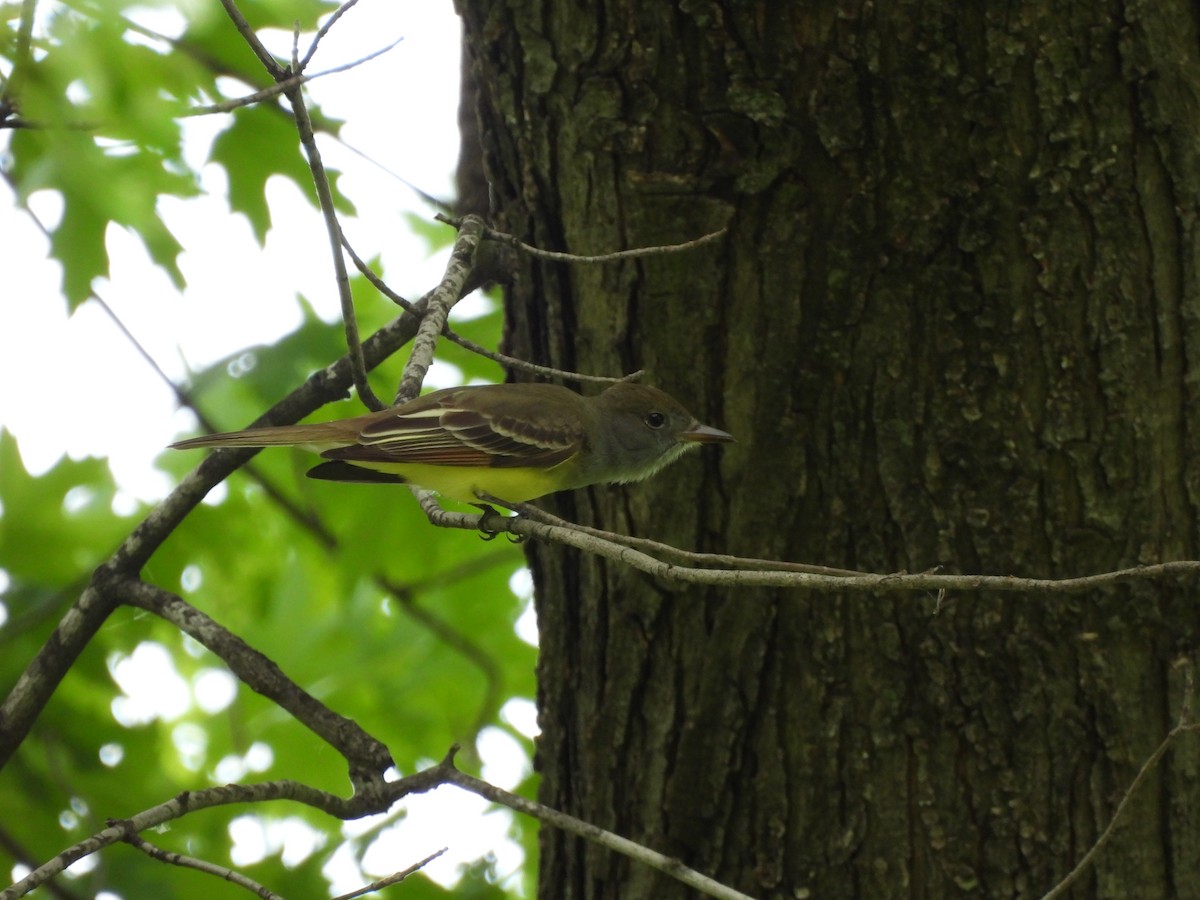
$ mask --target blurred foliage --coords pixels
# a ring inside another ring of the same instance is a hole
[[[518,548],[430,527],[406,490],[310,481],[303,474],[312,459],[278,449],[261,455],[191,515],[147,565],[146,579],[177,593],[273,659],[294,681],[389,745],[401,773],[410,773],[461,741],[465,767],[477,766],[472,747],[482,727],[501,728],[532,752],[529,740],[501,719],[500,706],[513,697],[532,698],[534,653],[513,631],[526,603],[508,584],[524,561]],[[9,4],[0,23],[0,70],[8,75],[3,94],[26,127],[10,132],[4,169],[21,197],[51,189],[64,204],[51,244],[64,272],[63,290],[73,307],[87,298],[93,279],[107,273],[106,231],[113,225],[134,231],[159,267],[181,283],[175,260],[182,248],[156,215],[160,198],[195,196],[201,182],[184,161],[179,117],[188,107],[225,100],[216,79],[233,75],[249,92],[264,85],[260,67],[216,4],[185,4],[186,28],[175,40],[161,39],[128,21],[133,2],[95,0],[44,9],[25,53],[18,40],[20,5]],[[44,861],[117,817],[127,816],[185,791],[233,780],[291,778],[344,795],[349,788],[343,760],[271,703],[239,685],[228,704],[196,701],[223,663],[165,623],[124,607],[112,616],[60,685],[25,744],[0,775],[0,860],[5,868]],[[13,438],[0,430],[0,692],[12,687],[90,575],[148,510],[114,512],[117,489],[104,460],[62,461],[36,478],[25,470]],[[263,861],[235,867],[287,898],[327,897],[330,889],[322,870],[340,848],[361,860],[372,835],[345,839],[341,823],[292,804],[276,804],[265,810],[219,809],[191,815],[148,837],[160,846],[231,866],[231,822],[252,813],[265,824],[300,820],[313,829],[315,849],[284,862],[283,848],[269,844]],[[307,310],[302,326],[270,347],[251,347],[196,375],[189,389],[198,407],[224,427],[241,427],[345,350],[341,328],[317,318]],[[264,188],[271,175],[283,175],[312,190],[288,113],[264,107],[239,110],[215,139],[209,158],[227,170],[230,208],[247,216],[261,241],[272,225]],[[104,890],[121,897],[242,897],[245,892],[210,876],[166,866],[119,845],[99,854],[59,884],[81,896]],[[126,665],[156,646],[169,654],[180,708],[169,716],[139,715],[117,680]],[[393,890],[411,898],[506,896],[495,881],[511,875],[485,859],[470,868],[451,892],[418,875]],[[238,4],[253,26],[312,29],[335,5],[307,0],[260,0]],[[394,313],[361,278],[355,279],[366,334]],[[496,365],[447,345],[444,355],[470,378],[497,378]],[[496,345],[501,315],[495,311],[457,328],[480,343]],[[167,453],[160,466],[178,478],[199,460],[199,454]],[[399,359],[371,376],[382,396],[395,386]],[[517,821],[512,830],[533,860],[533,826]],[[478,650],[471,658],[443,640],[450,631]],[[276,490],[308,515],[302,522],[271,497]],[[327,418],[361,411],[348,403],[323,411]],[[403,587],[402,598],[387,594],[379,579]],[[446,228],[428,231],[431,240],[449,240]]]

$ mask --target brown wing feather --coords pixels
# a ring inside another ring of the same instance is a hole
[[[326,450],[320,455],[325,459],[361,462],[397,462],[469,467],[486,467],[491,465],[491,458],[487,453],[459,444],[449,444],[438,446],[417,446],[403,443],[394,445],[354,445]]]
[[[378,418],[361,429],[358,445],[331,449],[322,454],[325,458],[352,461],[405,462],[474,467],[551,467],[571,457],[582,446],[583,434],[578,418],[556,417],[538,427],[508,414],[491,418],[458,402],[462,397],[448,391],[437,404],[424,404],[416,410],[406,406],[400,413]]]

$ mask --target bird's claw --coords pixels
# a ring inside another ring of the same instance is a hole
[[[489,515],[500,515],[492,506],[481,503],[472,504],[481,510],[481,514],[478,527],[480,534],[480,538],[485,541],[490,541],[495,539],[501,530],[488,528],[486,524]]]
[[[504,529],[489,529],[485,524],[489,515],[495,515],[502,519],[506,518],[491,505],[484,502],[479,502],[470,504],[481,510],[481,516],[479,526],[481,540],[490,541],[503,531],[507,534],[509,541],[514,544],[519,544],[524,542],[527,536],[513,533]],[[488,495],[478,495],[481,500]]]

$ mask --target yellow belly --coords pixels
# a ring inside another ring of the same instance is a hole
[[[515,503],[527,501],[564,488],[561,466],[545,469],[523,468],[455,467],[413,463],[384,463],[374,464],[356,461],[355,465],[401,476],[406,482],[436,492],[445,498],[467,503],[479,503],[479,493],[485,493],[499,499]]]

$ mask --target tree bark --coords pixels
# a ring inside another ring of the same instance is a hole
[[[1082,4],[914,2],[875,4],[460,3],[479,76],[480,115],[498,226],[540,247],[586,254],[683,241],[727,225],[721,242],[688,252],[596,267],[527,261],[508,297],[510,351],[563,368],[610,374],[638,369],[739,443],[693,456],[642,485],[587,490],[552,502],[582,522],[692,548],[882,571],[931,569],[1056,577],[1197,556],[1198,409],[1192,360],[1199,351],[1196,212],[1200,173],[1200,52],[1195,5],[1179,0]],[[683,589],[559,547],[531,546],[540,624],[541,800],[662,851],[757,897],[1040,896],[1066,874],[1103,830],[1137,769],[1176,721],[1200,629],[1193,584],[1132,584],[1083,596],[909,596]],[[1167,755],[1076,896],[1188,896],[1200,881],[1200,788],[1194,738]],[[671,880],[552,830],[542,834],[542,898],[684,897]]]

